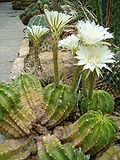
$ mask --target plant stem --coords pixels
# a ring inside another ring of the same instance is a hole
[[[75,91],[76,87],[77,87],[78,81],[80,70],[80,66],[75,66],[75,69],[73,77],[73,82],[72,91]]]
[[[84,96],[87,96],[87,91],[86,78],[86,71],[83,71],[82,74],[82,87]]]
[[[88,97],[91,101],[93,92],[94,86],[94,72],[90,72],[90,83],[89,88]]]
[[[41,70],[42,68],[39,56],[39,43],[35,42],[34,45],[34,49],[35,63],[35,70],[38,71],[36,70],[40,68]]]
[[[53,39],[53,45],[52,49],[53,57],[54,71],[54,81],[56,88],[59,84],[59,80],[58,71],[58,36],[54,36]]]

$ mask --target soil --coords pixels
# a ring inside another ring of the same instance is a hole
[[[59,64],[59,72],[60,78],[59,76],[60,81],[70,84],[72,84],[72,80],[74,68],[75,59],[73,59],[73,56],[71,54],[64,51],[59,51],[59,56],[58,60]],[[54,78],[53,63],[52,57],[53,59],[52,53],[49,51],[43,51],[45,52],[41,52],[39,56],[41,61],[42,66],[42,70],[39,69],[37,72],[37,75],[38,77],[41,81],[43,85],[44,86],[48,84],[53,82]],[[34,64],[34,60],[33,47],[30,47],[30,51],[29,53],[26,57],[24,61],[24,71],[30,73],[34,73],[35,68]]]

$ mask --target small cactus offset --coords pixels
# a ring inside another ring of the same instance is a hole
[[[92,97],[92,100],[90,100],[86,97],[82,99],[81,105],[81,109],[83,113],[87,112],[88,110],[92,110],[96,111],[98,110],[102,111],[103,114],[112,112],[114,108],[114,104],[113,97],[107,92],[103,90],[94,90]]]
[[[41,141],[37,143],[38,147],[38,155],[40,160],[86,160],[88,159],[83,153],[81,150],[82,149],[76,149],[69,143],[62,145],[60,141],[55,136],[51,136],[49,135],[44,137],[43,136],[42,141]]]
[[[45,124],[50,127],[58,124],[69,116],[70,113],[75,109],[77,102],[77,97],[76,93],[71,92],[71,89],[69,85],[60,85],[57,87],[56,88],[54,84],[50,84],[45,88],[45,92],[44,96],[46,103],[46,111],[42,119],[41,118],[41,123],[44,124]]]
[[[58,136],[57,133],[54,132],[56,136],[60,138],[64,143],[67,142],[71,142],[74,146],[79,147],[81,147],[82,151],[85,153],[95,154],[102,149],[111,143],[112,143],[116,135],[116,127],[113,121],[108,114],[104,115],[103,115],[101,111],[88,111],[87,113],[83,114],[81,118],[79,119],[73,124],[64,128],[61,128]]]

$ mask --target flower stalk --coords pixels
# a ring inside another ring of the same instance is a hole
[[[75,91],[78,83],[78,80],[81,68],[80,70],[80,66],[75,66],[75,69],[73,77],[73,82],[72,91]]]
[[[39,56],[39,42],[34,42],[36,43],[33,43],[34,48],[35,62],[35,71],[37,71],[39,69],[43,70],[42,69],[42,67],[41,62]]]
[[[95,73],[91,71],[90,74],[90,82],[89,86],[88,97],[90,101],[92,99],[92,97],[94,86]]]
[[[86,96],[87,96],[87,90],[86,77],[86,71],[83,71],[82,74],[82,83],[83,95]]]
[[[53,36],[53,44],[52,48],[53,58],[54,72],[54,81],[56,88],[59,84],[59,80],[58,67],[58,36]]]

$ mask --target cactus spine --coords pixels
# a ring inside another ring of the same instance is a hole
[[[109,93],[103,90],[94,90],[91,101],[86,97],[84,98],[83,99],[81,103],[81,109],[83,113],[87,112],[89,110],[95,110],[93,111],[101,110],[102,112],[102,113],[106,114],[104,113],[109,113],[113,111],[114,107],[114,103],[113,98]]]
[[[60,131],[62,135],[63,136],[59,137],[62,141],[67,142],[71,142],[74,146],[79,147],[81,147],[82,151],[85,153],[95,154],[96,153],[105,147],[109,144],[112,143],[116,135],[116,127],[113,121],[108,114],[104,115],[103,115],[101,111],[88,111],[88,112],[82,115],[80,119],[78,119],[75,123],[60,130]],[[60,135],[61,134],[57,135],[60,136]]]

